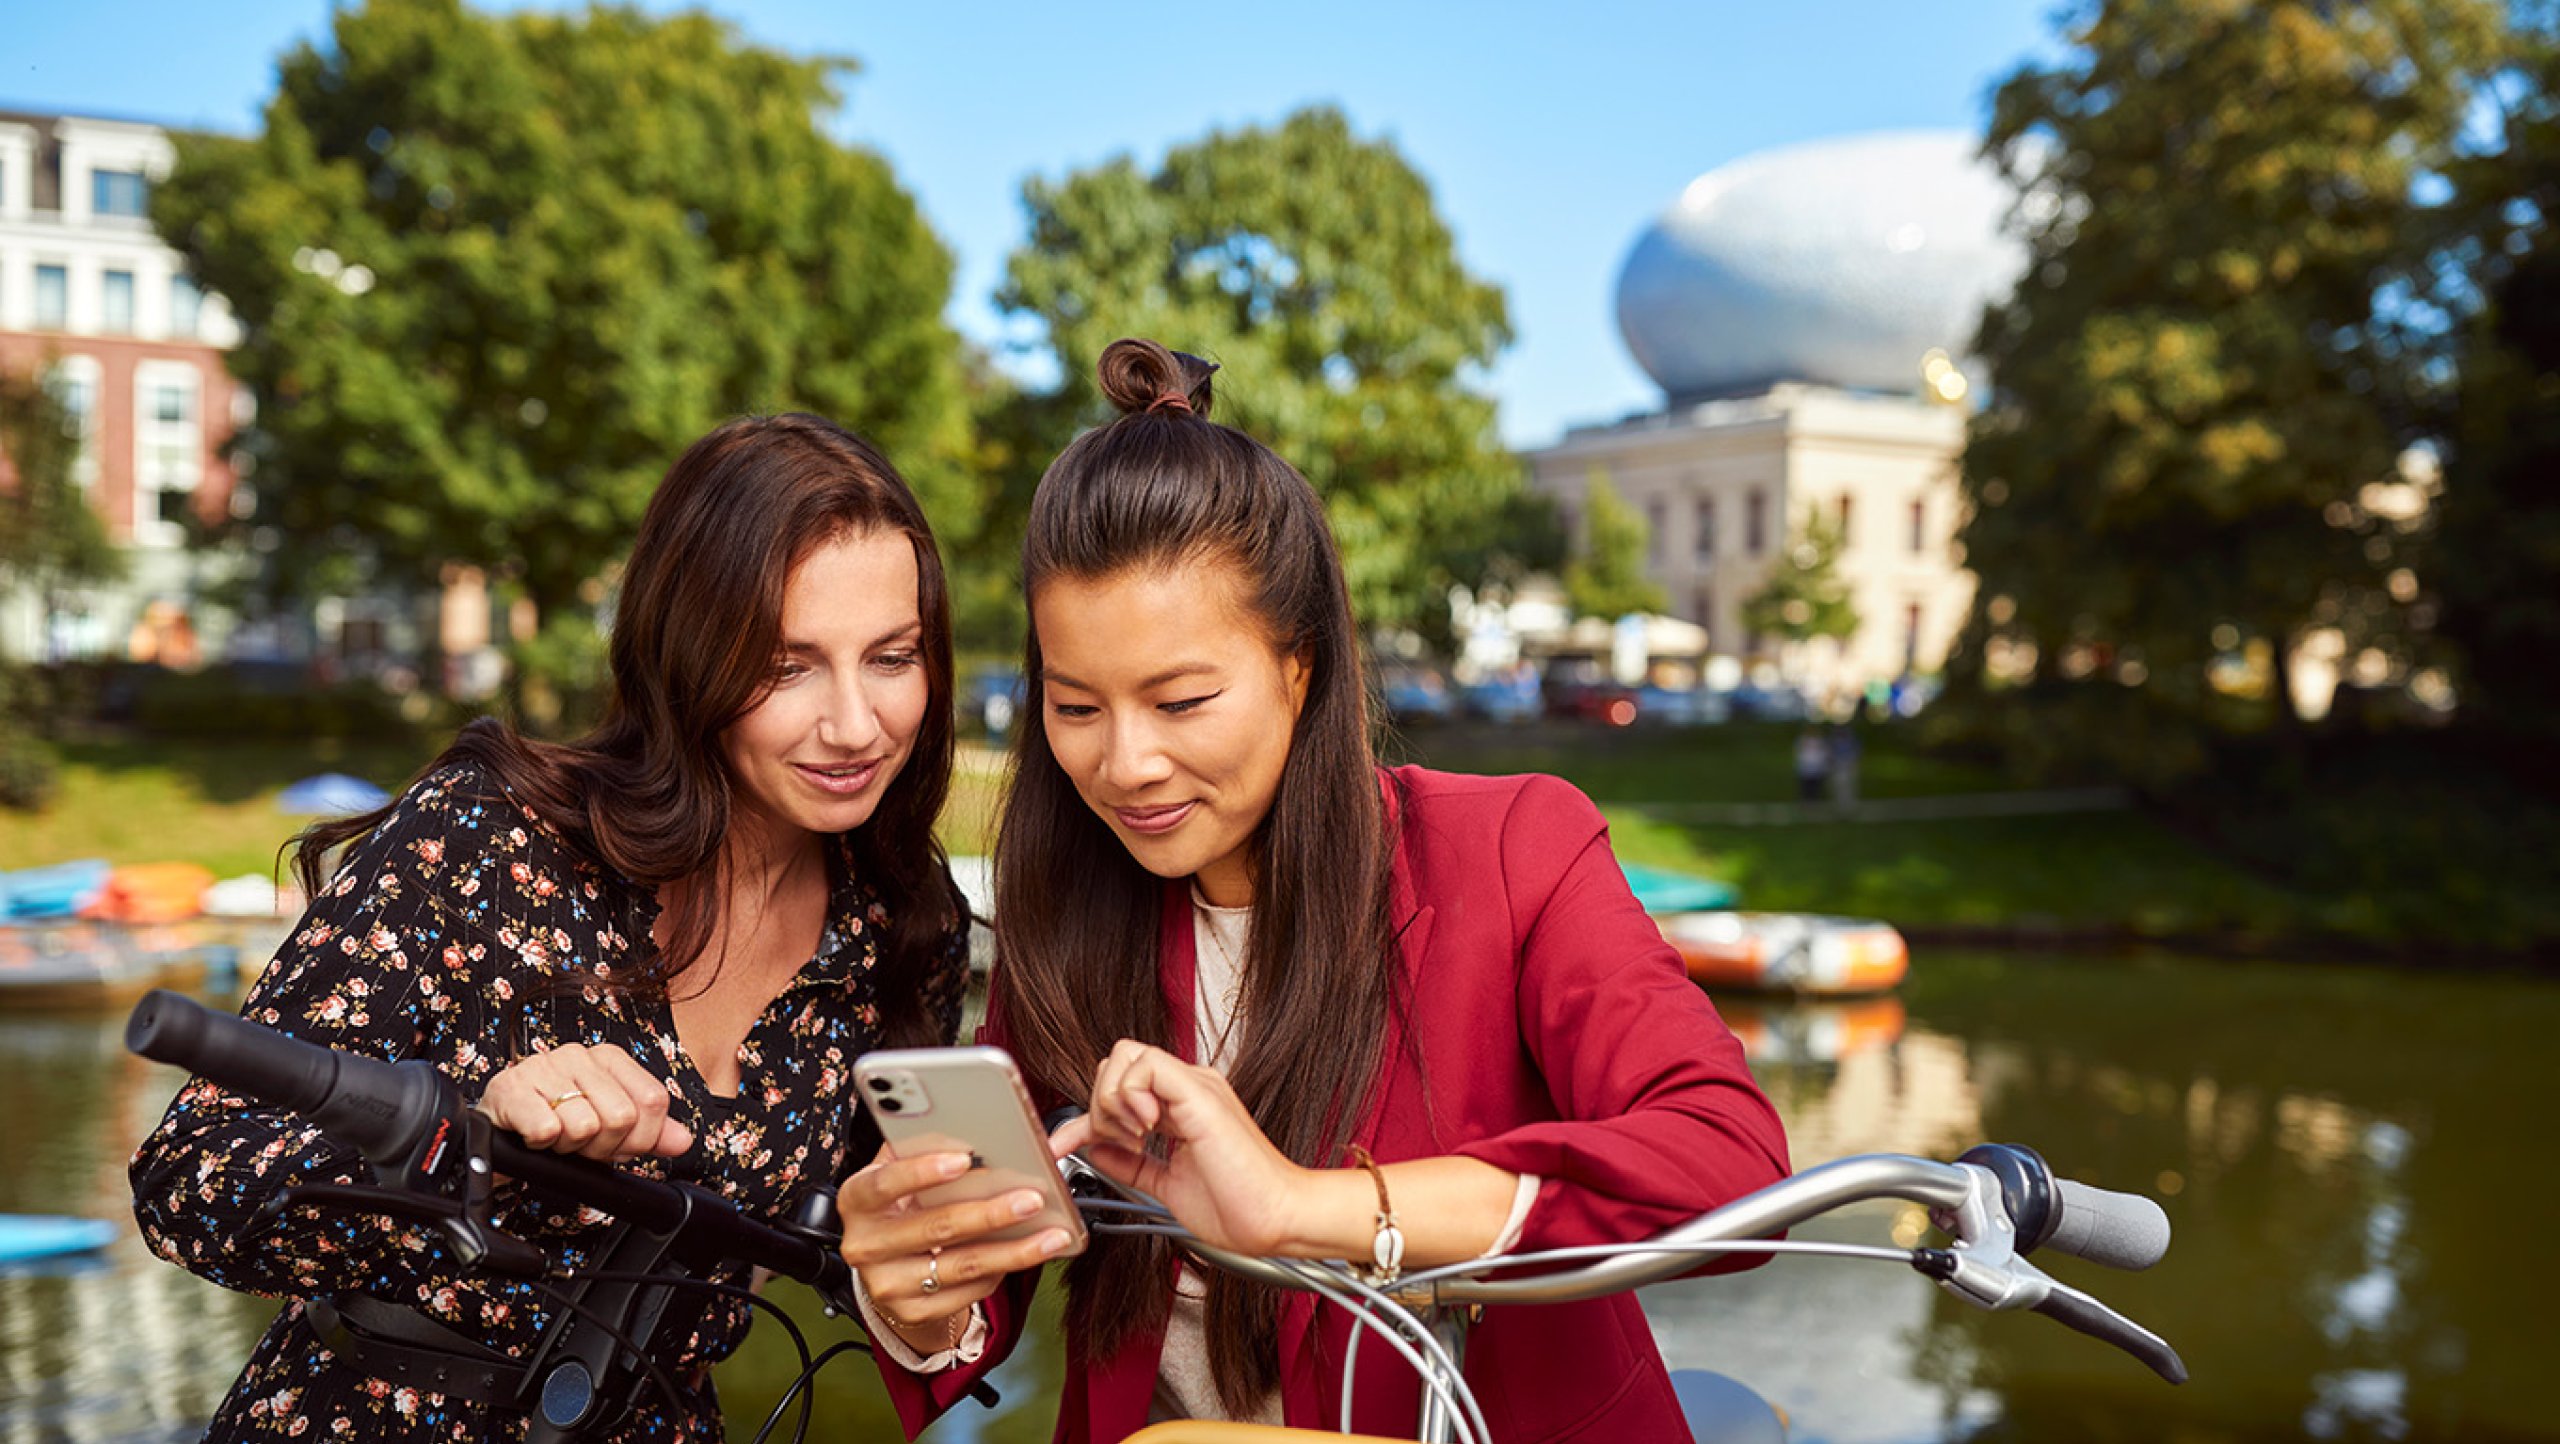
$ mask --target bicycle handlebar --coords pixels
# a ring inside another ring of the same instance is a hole
[[[1810,1168],[1646,1240],[1642,1247],[1691,1245],[1761,1239],[1848,1204],[1877,1199],[1908,1200],[1936,1208],[1956,1208],[1966,1197],[1970,1184],[1962,1166],[1900,1155],[1872,1154],[1844,1158]],[[1623,1255],[1564,1273],[1510,1278],[1453,1278],[1433,1283],[1442,1299],[1466,1303],[1553,1303],[1588,1298],[1658,1282],[1698,1267],[1696,1253],[1667,1252]],[[1500,1269],[1513,1260],[1493,1258],[1468,1264],[1469,1269]]]
[[[127,1024],[126,1046],[136,1054],[187,1069],[248,1097],[298,1113],[329,1135],[352,1146],[379,1169],[411,1163],[425,1176],[440,1176],[462,1139],[439,1135],[451,1128],[456,1100],[451,1081],[424,1061],[387,1062],[294,1038],[167,990],[155,990],[138,1003]],[[849,1298],[850,1270],[833,1246],[752,1218],[707,1189],[632,1175],[591,1159],[532,1148],[500,1129],[487,1140],[489,1166],[545,1193],[653,1231],[683,1230],[695,1253],[759,1267],[810,1285],[830,1300]]]
[[[2120,1268],[2144,1268],[2164,1255],[2170,1239],[2166,1215],[2150,1199],[2055,1179],[2031,1149],[1989,1144],[1952,1163],[1892,1154],[1857,1155],[1809,1168],[1641,1242],[1495,1257],[1416,1271],[1387,1289],[1403,1304],[1426,1309],[1453,1305],[1561,1303],[1621,1292],[1687,1273],[1706,1257],[1761,1252],[1834,1252],[1903,1260],[1970,1302],[1991,1309],[2029,1309],[2127,1351],[2172,1384],[2186,1382],[2186,1366],[2167,1342],[2088,1295],[2050,1278],[2023,1257],[2040,1245]],[[1884,1199],[1922,1204],[1959,1240],[1955,1249],[1894,1250],[1774,1241],[1771,1236],[1848,1204]],[[1309,1290],[1308,1261],[1244,1257],[1184,1236],[1181,1245],[1210,1263],[1267,1284]],[[1600,1261],[1557,1272],[1480,1277],[1596,1255]]]

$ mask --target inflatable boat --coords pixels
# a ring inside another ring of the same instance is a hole
[[[1848,996],[1886,991],[1900,984],[1908,969],[1907,944],[1896,929],[1880,921],[1809,914],[1699,911],[1659,917],[1664,936],[1679,953],[1690,976],[1707,987],[1826,996]]]

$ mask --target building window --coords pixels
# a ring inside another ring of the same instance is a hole
[[[1838,518],[1842,551],[1850,550],[1853,533],[1853,513],[1854,495],[1843,493],[1838,500]]]
[[[170,328],[173,335],[186,339],[196,339],[200,328],[203,293],[190,276],[179,274],[172,277],[171,286]]]
[[[67,329],[68,277],[67,267],[58,265],[38,265],[35,269],[35,325],[38,330],[59,331]]]
[[[1909,539],[1910,549],[1915,555],[1926,551],[1926,526],[1927,508],[1924,500],[1916,499],[1909,504]]]
[[[46,386],[65,413],[78,440],[73,462],[73,477],[84,487],[95,485],[97,477],[97,455],[95,443],[100,382],[100,364],[92,357],[72,356],[60,360],[46,376]]]
[[[135,299],[135,277],[131,271],[109,270],[102,274],[101,330],[111,334],[128,334],[134,329]]]
[[[1695,505],[1694,557],[1702,565],[1713,561],[1716,550],[1716,505],[1713,498],[1699,498]]]
[[[1920,603],[1912,602],[1907,605],[1905,616],[1906,629],[1904,653],[1904,670],[1916,672],[1920,653],[1923,610]]]
[[[1666,552],[1667,506],[1663,499],[1656,497],[1646,502],[1646,522],[1648,530],[1647,547],[1648,564],[1657,567],[1662,565]]]
[[[202,479],[204,446],[200,399],[201,379],[192,365],[147,360],[136,369],[135,541],[151,545],[175,545],[185,541],[185,529]]]
[[[1714,623],[1712,590],[1701,586],[1693,596],[1693,621],[1708,633],[1709,645],[1713,646],[1719,638]]]
[[[1746,512],[1746,542],[1748,555],[1756,557],[1765,553],[1767,541],[1766,533],[1767,515],[1766,494],[1756,487],[1748,494]]]
[[[148,185],[142,173],[131,171],[96,170],[92,172],[93,190],[93,212],[98,216],[145,217],[148,212]]]

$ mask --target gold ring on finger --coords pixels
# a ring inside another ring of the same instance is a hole
[[[582,1088],[573,1087],[553,1096],[547,1100],[551,1109],[556,1111],[569,1101],[584,1098],[586,1094]]]

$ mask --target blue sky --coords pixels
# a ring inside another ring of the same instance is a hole
[[[988,299],[1023,228],[1018,186],[1129,152],[1145,162],[1213,129],[1271,122],[1312,101],[1340,105],[1362,135],[1389,138],[1429,180],[1469,267],[1506,288],[1518,339],[1489,376],[1511,443],[1543,445],[1570,423],[1607,419],[1660,401],[1617,337],[1612,300],[1616,271],[1639,231],[1697,174],[1741,155],[1792,142],[1887,129],[1982,127],[1991,85],[2030,55],[2051,51],[2054,0],[1973,0],[1525,4],[1296,3],[1289,6],[821,3],[817,0],[737,0],[710,6],[760,43],[858,58],[840,133],[886,154],[959,261],[950,317],[966,335],[995,346],[1009,333]],[[274,58],[294,40],[324,35],[331,6],[306,0],[97,3],[16,6],[0,38],[0,108],[81,111],[246,132],[272,88]]]

